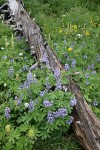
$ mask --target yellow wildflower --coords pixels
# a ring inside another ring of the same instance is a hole
[[[59,33],[62,33],[62,29],[61,30],[60,28]]]
[[[34,138],[35,136],[35,131],[31,129],[28,131],[28,137],[30,138]]]
[[[70,53],[72,50],[72,48],[70,47],[67,49]]]
[[[86,36],[90,36],[90,32],[88,31],[86,31],[85,34]]]
[[[5,129],[8,134],[10,131],[11,126],[9,124],[5,126]]]
[[[90,91],[92,88],[92,86],[89,86]]]
[[[77,32],[77,25],[73,25],[74,31]]]

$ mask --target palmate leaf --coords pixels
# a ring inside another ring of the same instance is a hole
[[[16,140],[20,139],[20,135],[21,135],[18,129],[12,129],[10,132],[9,136],[8,137],[9,142],[12,142],[14,144]]]
[[[25,132],[29,129],[29,125],[23,124],[19,127],[19,131],[21,132]]]

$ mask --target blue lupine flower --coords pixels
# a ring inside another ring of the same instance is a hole
[[[48,80],[48,78],[46,78],[46,88],[47,90],[51,89],[51,86]]]
[[[73,59],[71,65],[74,69],[76,62],[76,61],[77,60]]]
[[[25,65],[23,65],[23,70],[26,71],[28,70],[28,67]]]
[[[92,63],[91,65],[91,69],[94,69],[94,64]]]
[[[50,124],[52,124],[54,121],[54,116],[52,112],[48,112],[47,119]]]
[[[48,68],[49,66],[49,61],[47,57],[46,53],[44,53],[42,58],[43,62],[45,62],[47,66]]]
[[[87,69],[89,70],[94,68],[94,64],[90,64],[92,65],[89,65]]]
[[[77,103],[77,101],[75,97],[74,98],[70,100],[70,106],[72,106],[72,107],[76,105]]]
[[[30,99],[29,106],[28,105],[29,112],[30,112],[34,110],[34,102],[31,100]]]
[[[53,104],[53,102],[48,101],[50,100],[45,99],[43,103],[44,106],[47,107],[51,107]]]
[[[15,101],[16,101],[18,106],[20,106],[20,105],[22,101],[22,96],[23,98],[22,93],[19,98],[16,96],[15,97]]]
[[[93,106],[98,106],[98,102],[96,101],[94,101],[93,104]]]
[[[56,89],[62,89],[62,87],[61,80],[59,78],[56,82]]]
[[[68,71],[69,69],[69,65],[67,64],[65,64],[65,70]]]
[[[9,76],[12,77],[14,73],[14,70],[12,66],[11,66],[8,71]]]
[[[45,89],[45,91],[41,91],[40,94],[41,98],[42,97],[45,95],[46,91]]]
[[[53,113],[55,118],[62,117],[62,118],[66,116],[68,113],[66,109],[64,108],[60,108],[55,112]]]
[[[24,89],[24,85],[21,83],[18,89],[21,90],[19,89]]]
[[[27,75],[27,80],[29,83],[33,83],[33,76],[31,72],[29,71]]]
[[[17,104],[19,107],[22,101],[22,99],[20,97],[17,101]]]
[[[68,125],[72,124],[73,120],[74,122],[74,117],[72,116],[71,115],[70,120],[66,120],[66,122]]]
[[[87,73],[86,72],[85,78],[88,79],[89,78],[89,74]]]
[[[54,74],[54,75],[57,80],[60,76],[60,69],[56,68],[55,67]]]
[[[6,107],[5,112],[5,116],[8,120],[10,117],[10,113],[11,111],[9,107]]]
[[[46,53],[44,53],[42,59],[44,62],[47,62],[48,60]]]
[[[30,85],[30,82],[24,81],[23,89],[28,89]]]

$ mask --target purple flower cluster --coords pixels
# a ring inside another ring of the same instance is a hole
[[[85,84],[88,85],[89,85],[88,79],[90,75],[89,75],[87,72],[85,76],[86,80]]]
[[[47,90],[51,89],[51,86],[48,80],[48,78],[46,78],[46,88]]]
[[[23,100],[19,99],[18,99],[17,103],[19,107],[20,105],[22,101]]]
[[[44,106],[47,107],[51,107],[53,104],[53,102],[48,101],[50,100],[45,99],[43,103]]]
[[[11,66],[8,71],[9,76],[12,77],[14,73],[14,70],[12,66]]]
[[[45,91],[41,91],[40,94],[41,98],[42,97],[46,94],[46,89]]]
[[[93,104],[93,106],[96,106],[94,107],[98,106],[98,102],[96,101],[94,101]]]
[[[50,124],[52,124],[53,123],[55,118],[54,117],[54,116],[52,112],[48,112],[47,119]]]
[[[28,70],[28,67],[25,65],[23,65],[23,70],[26,71]]]
[[[60,69],[56,68],[55,68],[54,72],[54,76],[57,80],[60,76]]]
[[[47,66],[48,68],[49,66],[49,61],[47,57],[46,53],[44,53],[42,58],[43,62],[45,62]]]
[[[28,72],[27,77],[28,84],[29,83],[33,83],[33,76],[31,72]]]
[[[17,104],[19,107],[22,102],[22,97],[24,96],[20,95],[19,99],[16,95],[15,97],[15,101],[17,101]]]
[[[76,105],[77,103],[77,101],[75,97],[74,98],[70,100],[70,106],[72,106],[72,107]]]
[[[66,116],[67,114],[68,116],[68,113],[66,109],[64,108],[60,108],[55,112],[53,113],[55,118],[62,117],[62,118]]]
[[[87,69],[90,70],[90,69],[94,69],[94,64],[92,63],[93,64],[89,65]]]
[[[30,99],[29,106],[28,105],[29,112],[30,112],[34,110],[34,102],[31,100]]]
[[[72,68],[74,68],[76,64],[76,60],[74,59],[73,59],[71,64]]]
[[[56,117],[57,118],[62,117],[62,118],[68,115],[68,113],[66,109],[64,108],[60,108],[55,112],[50,112],[49,110],[47,117],[47,119],[49,123],[53,123]]]
[[[19,89],[24,89],[24,85],[21,83],[18,89],[21,90]]]
[[[85,78],[88,79],[89,78],[89,74],[87,73],[86,72]]]
[[[5,116],[8,120],[10,117],[10,113],[11,111],[9,107],[6,107],[5,110]]]
[[[73,120],[74,122],[74,117],[72,116],[71,115],[70,120],[66,120],[66,122],[68,125],[72,124]]]
[[[24,89],[28,89],[30,85],[30,82],[26,81],[24,81],[24,83],[22,87]]]
[[[21,83],[18,89],[20,90],[21,89],[28,89],[31,83],[32,85],[33,81],[35,83],[37,83],[37,79],[33,76],[31,72],[28,72],[27,76],[27,80],[26,81],[25,80],[23,84]]]
[[[65,64],[65,70],[68,71],[69,69],[69,65],[67,64]]]
[[[60,89],[61,91],[62,87],[61,80],[59,78],[56,82],[56,89]]]

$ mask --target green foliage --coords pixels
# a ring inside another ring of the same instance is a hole
[[[87,101],[91,106],[94,112],[99,116],[100,112],[100,86],[99,73],[100,63],[99,65],[100,59],[100,54],[99,56],[100,46],[99,42],[100,34],[100,15],[99,10],[100,8],[99,1],[95,2],[97,1],[92,0],[90,4],[90,0],[86,1],[85,0],[72,1],[66,0],[68,1],[59,1],[55,0],[51,1],[47,0],[40,0],[37,2],[39,2],[42,8],[46,5],[47,7],[46,13],[44,9],[41,9],[37,14],[31,12],[31,15],[34,15],[36,21],[41,27],[43,31],[43,34],[46,39],[51,47],[55,52],[63,65],[68,64],[70,68],[67,73],[68,76],[68,74],[72,76],[72,77],[77,83],[79,85],[84,96]],[[95,100],[98,103],[97,110],[94,107]],[[73,59],[76,61],[75,67],[72,67]],[[64,83],[64,79],[62,79],[63,84]],[[30,6],[28,6],[28,9],[30,9]],[[25,2],[25,6],[26,4],[26,0]],[[34,7],[34,3],[32,6]]]
[[[41,65],[41,67],[31,71],[34,81],[29,87],[26,82],[29,71],[28,70],[31,65],[35,63],[35,60],[30,55],[28,51],[29,50],[28,46],[23,38],[19,39],[14,36],[11,29],[0,22],[0,24],[0,83],[0,149],[5,150],[17,150],[38,149],[49,150],[54,149],[61,150],[77,150],[81,149],[78,143],[70,135],[72,131],[70,127],[65,120],[70,121],[70,117],[72,114],[72,108],[70,105],[70,99],[75,96],[66,89],[61,90],[56,88],[57,86],[57,82],[54,76],[53,71],[48,69],[45,65]],[[99,80],[100,57],[99,52],[100,48],[100,44],[99,40],[100,36],[100,15],[98,10],[100,9],[99,1],[94,1],[78,0],[71,1],[67,0],[59,1],[61,0],[24,0],[26,9],[30,12],[30,14],[41,27],[44,36],[51,47],[55,52],[63,65],[68,64],[69,66],[68,71],[60,73],[62,74],[60,79],[62,84],[66,85],[69,84],[67,77],[69,74],[74,79],[79,86],[82,93],[94,112],[95,112],[98,118],[100,118],[100,78]],[[68,114],[63,117],[54,118],[53,122],[48,122],[48,113],[54,114],[54,112],[57,112],[59,108],[64,108],[67,110]],[[8,120],[5,116],[5,111],[6,107],[10,108],[10,117]],[[45,90],[47,80],[51,87],[48,91]],[[44,100],[49,101],[50,107],[46,107],[44,104]],[[33,104],[31,107],[32,111],[29,111],[29,104]],[[40,95],[41,91],[46,93],[43,96]],[[9,68],[12,73],[13,74],[9,74]],[[0,1],[0,5],[1,3],[4,1]],[[64,134],[67,133],[68,135]]]
[[[53,137],[57,137],[59,131],[59,137],[70,129],[70,125],[73,120],[68,123],[65,121],[70,121],[71,117],[72,107],[70,104],[70,100],[73,99],[74,95],[72,93],[68,92],[65,93],[61,88],[62,85],[57,85],[57,79],[65,85],[69,84],[67,78],[66,80],[67,73],[62,71],[60,80],[59,76],[56,80],[56,75],[52,70],[47,68],[45,64],[41,64],[41,67],[36,69],[31,72],[29,71],[29,67],[34,63],[34,59],[30,56],[29,52],[25,51],[28,47],[23,38],[16,37],[12,34],[12,30],[10,30],[7,26],[2,23],[0,23],[2,29],[0,37],[0,41],[2,41],[0,48],[0,57],[1,61],[0,66],[0,109],[0,130],[1,128],[0,135],[0,147],[2,150],[11,149],[23,149],[27,150],[28,148],[33,149],[33,145],[36,145],[36,141],[43,140]]]

